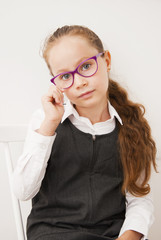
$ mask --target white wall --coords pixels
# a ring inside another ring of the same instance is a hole
[[[160,166],[161,154],[161,145],[159,144],[161,140],[161,113],[160,109],[161,99],[160,93],[161,85],[161,72],[160,68],[161,60],[161,0],[83,0],[79,1],[71,0],[61,0],[57,1],[53,0],[13,0],[0,1],[0,124],[21,124],[28,123],[32,113],[41,105],[40,97],[47,91],[50,84],[49,80],[50,76],[47,68],[39,53],[40,47],[46,35],[56,28],[65,24],[78,24],[85,25],[94,30],[102,39],[106,46],[110,50],[112,57],[112,75],[127,88],[132,99],[140,102],[144,104],[147,110],[146,116],[152,128],[152,132],[158,148],[158,163]],[[1,200],[0,209],[1,215],[0,226],[1,224],[0,237],[5,240],[16,239],[10,198],[5,164],[3,157],[3,149],[0,148],[1,163],[0,172]],[[158,203],[161,201],[161,192],[158,188],[158,181],[161,181],[161,174],[153,174],[152,183],[154,194],[154,200],[156,212],[156,221],[152,228],[149,235],[152,240],[158,240],[161,235],[161,231],[159,219],[161,208]]]

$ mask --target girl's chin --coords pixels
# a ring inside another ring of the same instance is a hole
[[[78,103],[74,103],[73,105],[75,108],[76,109],[82,108],[86,109],[86,107],[88,111],[93,108],[97,108],[95,107],[99,104],[97,102],[93,102],[87,101],[83,103],[77,104]],[[100,108],[100,105],[99,106]]]

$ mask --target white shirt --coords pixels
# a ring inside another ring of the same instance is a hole
[[[34,131],[39,128],[45,116],[43,110],[39,109],[34,113],[28,128],[28,131],[26,139],[23,153],[17,161],[17,165],[14,171],[13,176],[13,188],[16,196],[21,200],[28,200],[34,197],[40,189],[41,183],[44,177],[48,161],[51,151],[52,146],[56,137],[56,133],[54,136],[44,136]],[[148,231],[154,220],[153,211],[153,204],[151,194],[149,194],[143,197],[135,197],[128,192],[126,194],[127,205],[126,203],[126,213],[125,220],[121,229],[119,236],[127,230],[133,230],[141,233],[144,235],[143,240],[147,238]],[[62,120],[62,122],[67,118],[80,130],[84,132],[89,133],[93,135],[97,135],[106,134],[112,131],[115,127],[115,116],[122,125],[122,121],[115,109],[108,102],[109,111],[110,115],[110,119],[104,122],[100,122],[92,125],[89,119],[80,116],[68,99],[65,107],[65,111]]]

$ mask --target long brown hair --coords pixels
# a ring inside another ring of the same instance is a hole
[[[150,191],[150,187],[148,183],[151,175],[151,168],[152,164],[157,173],[156,162],[156,146],[154,141],[151,135],[151,130],[147,121],[144,117],[145,109],[143,105],[135,103],[129,100],[128,95],[126,90],[119,85],[115,80],[109,79],[108,97],[110,102],[116,110],[120,116],[123,122],[123,126],[119,125],[119,141],[120,153],[124,176],[124,179],[122,187],[122,192],[124,193],[127,191],[136,196],[142,196],[148,194]],[[88,42],[100,52],[104,52],[103,44],[97,35],[87,27],[76,25],[69,26],[64,26],[58,29],[46,39],[43,50],[43,56],[51,72],[50,66],[48,62],[48,53],[51,47],[61,38],[68,35],[76,35],[84,37]]]

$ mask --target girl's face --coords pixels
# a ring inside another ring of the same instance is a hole
[[[72,103],[75,104],[77,109],[82,108],[90,108],[98,106],[100,107],[103,104],[107,104],[108,75],[108,68],[106,67],[110,65],[110,53],[106,51],[104,57],[97,57],[98,65],[98,69],[96,73],[92,76],[87,78],[81,76],[76,73],[74,77],[74,84],[69,88],[64,90],[65,94]],[[91,46],[85,38],[77,36],[66,36],[58,40],[49,51],[48,60],[51,70],[54,76],[64,72],[71,71],[75,70],[78,65],[84,60],[88,58],[92,57],[98,54],[98,50]]]

